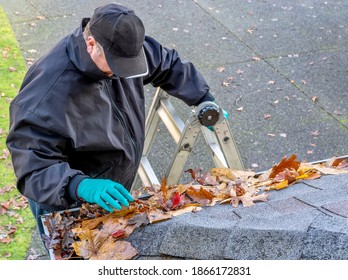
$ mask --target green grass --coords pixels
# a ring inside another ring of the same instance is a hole
[[[17,93],[27,69],[18,44],[6,15],[0,6],[0,158],[6,149],[5,143],[9,125],[9,103]],[[4,213],[0,215],[0,259],[15,260],[25,259],[30,242],[35,223],[31,213],[29,207],[15,207],[14,203],[10,203],[10,208]],[[4,156],[0,161],[0,191],[6,187],[15,185],[16,179],[12,167],[10,157]],[[6,191],[0,195],[0,210],[2,204],[14,199],[14,201],[21,202],[23,198],[14,186],[10,191]],[[8,227],[12,227],[15,229],[14,233],[8,234]],[[10,238],[8,244],[3,242],[7,236]]]

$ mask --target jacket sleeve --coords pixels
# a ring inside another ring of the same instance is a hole
[[[151,37],[147,36],[145,39],[144,47],[146,55],[149,70],[149,74],[144,80],[144,84],[148,84],[150,83],[155,87],[159,87],[169,94],[182,100],[189,106],[196,105],[204,101],[213,101],[214,99],[208,90],[210,89],[207,83],[201,74],[191,62],[183,62],[180,58],[178,53],[176,50],[163,47],[161,44]]]
[[[15,104],[11,104],[10,109],[10,128],[6,143],[12,157],[12,161],[17,179],[17,188],[23,195],[36,201],[41,204],[61,208],[66,208],[75,202],[69,195],[68,184],[77,184],[85,177],[81,171],[71,169],[67,161],[67,157],[64,153],[66,146],[66,139],[53,131],[46,122],[39,117]]]

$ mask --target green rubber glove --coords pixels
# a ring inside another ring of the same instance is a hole
[[[229,113],[223,109],[222,110],[224,115],[227,120],[228,120],[229,116]]]
[[[118,183],[111,180],[105,179],[87,179],[82,180],[78,186],[77,191],[77,195],[81,198],[87,202],[97,204],[109,212],[114,212],[111,207],[121,210],[121,204],[127,207],[129,206],[129,202],[135,201],[134,200],[131,195],[126,189],[125,187]]]
[[[229,117],[229,113],[223,109],[222,110],[224,115],[226,119],[227,121]],[[212,126],[208,126],[208,129],[214,132],[214,127]]]

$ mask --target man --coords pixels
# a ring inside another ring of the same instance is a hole
[[[78,206],[83,202],[96,203],[107,210],[120,209],[123,204],[126,208],[133,199],[128,191],[135,177],[143,150],[145,114],[144,93],[143,86],[150,83],[155,87],[160,87],[171,95],[181,99],[189,106],[197,105],[204,101],[214,101],[213,96],[209,92],[209,87],[202,76],[191,63],[183,63],[175,50],[165,48],[153,38],[146,36],[143,24],[133,11],[123,6],[112,4],[96,8],[90,19],[83,19],[80,27],[63,39],[50,51],[35,63],[29,70],[25,77],[19,93],[10,106],[10,130],[7,139],[7,146],[11,154],[15,172],[18,179],[16,188],[27,197],[36,220],[42,214]],[[42,227],[38,220],[40,233],[44,233]]]

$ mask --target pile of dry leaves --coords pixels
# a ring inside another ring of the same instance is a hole
[[[240,203],[245,207],[252,206],[257,201],[267,201],[270,191],[284,189],[301,180],[311,180],[316,179],[323,175],[332,174],[348,173],[348,159],[334,159],[321,164],[301,163],[294,154],[288,158],[284,157],[277,165],[260,175],[250,171],[243,171],[224,168],[213,168],[206,173],[199,169],[191,169],[187,170],[191,175],[193,179],[192,183],[168,186],[164,177],[161,186],[150,186],[141,191],[134,192],[132,197],[140,197],[144,192],[152,196],[147,200],[137,199],[129,207],[111,213],[107,213],[96,205],[85,204],[75,211],[56,212],[45,217],[44,224],[49,234],[43,237],[47,247],[51,249],[56,259],[71,259],[76,258],[93,260],[98,259],[102,260],[113,259],[133,259],[139,252],[125,239],[138,227],[166,220],[186,212],[195,212],[200,210],[202,206],[212,206],[218,203],[229,203],[234,207],[238,207]]]

